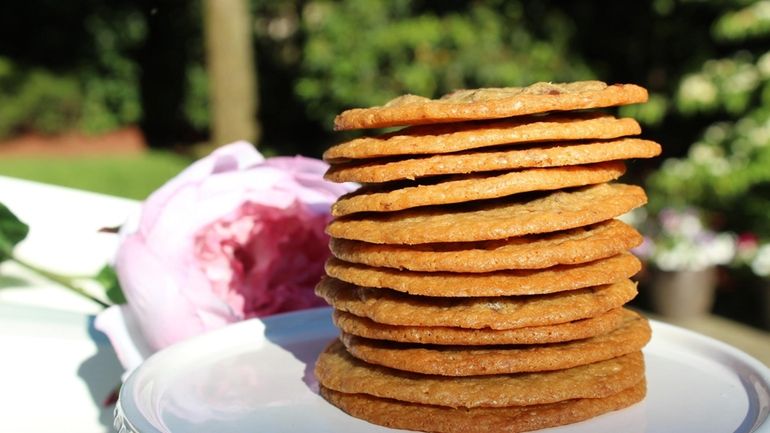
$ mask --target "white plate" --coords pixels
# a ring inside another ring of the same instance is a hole
[[[165,432],[181,433],[204,432],[319,432],[390,432],[394,430],[373,425],[346,415],[325,402],[317,393],[317,384],[312,371],[316,356],[337,333],[331,322],[329,308],[322,308],[243,322],[179,344],[154,355],[130,376],[122,389],[116,412],[116,427],[121,431],[148,433]],[[770,432],[770,370],[759,362],[731,346],[686,330],[652,321],[653,338],[644,351],[647,364],[648,394],[643,402],[628,408],[579,423],[547,430],[555,432],[625,432],[698,432]]]

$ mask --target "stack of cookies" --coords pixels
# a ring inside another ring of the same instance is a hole
[[[631,137],[641,132],[633,119],[618,118],[595,109],[646,101],[647,91],[635,85],[609,85],[595,81],[563,84],[540,83],[524,88],[462,90],[434,100],[408,94],[383,106],[345,111],[334,121],[337,130],[407,126],[394,132],[353,140],[330,147],[323,157],[332,164],[325,177],[333,181],[362,183],[358,190],[340,198],[332,209],[335,219],[327,226],[333,256],[326,264],[327,275],[315,289],[334,309],[333,318],[342,335],[319,356],[315,371],[323,397],[351,415],[378,424],[398,428],[436,432],[519,432],[576,422],[631,405],[643,399],[646,391],[642,349],[651,336],[646,319],[624,307],[637,293],[631,278],[642,265],[628,250],[642,242],[639,232],[615,218],[647,202],[643,189],[614,181],[625,173],[624,159],[653,157],[661,153],[658,143]]]

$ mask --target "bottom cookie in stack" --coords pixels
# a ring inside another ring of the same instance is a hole
[[[454,408],[436,405],[424,405],[374,397],[366,394],[351,394],[334,391],[322,386],[320,392],[326,400],[353,416],[384,426],[403,429],[445,433],[504,432],[510,433],[528,431],[574,423],[629,406],[642,400],[646,392],[646,383],[643,381],[627,389],[604,398],[583,398],[566,400],[556,403],[526,406],[462,408]]]

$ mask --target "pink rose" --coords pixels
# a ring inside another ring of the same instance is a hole
[[[328,238],[324,231],[331,204],[341,195],[351,190],[351,186],[329,183],[322,178],[327,166],[324,162],[299,156],[264,159],[249,143],[237,142],[223,147],[193,164],[150,196],[143,205],[137,227],[123,239],[117,251],[115,267],[127,301],[126,305],[109,308],[97,318],[96,326],[108,335],[122,363],[128,368],[135,367],[147,354],[187,338],[237,321],[282,312],[325,305],[312,291],[322,274],[324,262],[328,256]]]

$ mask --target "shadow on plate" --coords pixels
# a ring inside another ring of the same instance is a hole
[[[279,346],[288,352],[295,358],[304,365],[302,381],[313,393],[318,394],[318,384],[314,372],[315,363],[318,356],[338,335],[338,330],[333,324],[331,318],[331,309],[327,307],[308,310],[269,317],[264,320],[265,328],[265,336],[267,340]]]

